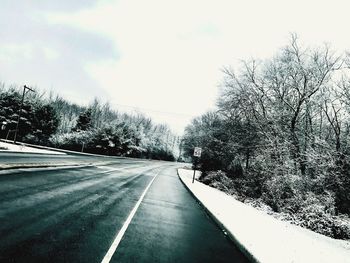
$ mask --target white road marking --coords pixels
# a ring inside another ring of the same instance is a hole
[[[115,168],[107,167],[109,168],[102,166],[96,166],[97,168],[102,169],[107,169],[106,171],[100,172],[100,174],[111,173],[109,172],[120,171],[124,171],[129,170],[131,172],[135,172],[135,170],[140,170],[140,172],[143,172],[144,167],[142,166],[138,166],[130,168],[130,167]],[[151,165],[151,169],[161,167],[157,165],[158,166],[154,166],[152,167]]]
[[[148,190],[157,176],[158,176],[159,172],[152,178],[152,179],[144,191],[136,204],[130,213],[128,217],[124,223],[118,234],[114,240],[111,246],[104,257],[101,263],[109,263],[124,235],[136,212],[142,201]]]
[[[111,169],[110,169],[106,171],[101,172],[100,174],[111,173],[109,172],[119,171],[123,171],[127,169],[125,168],[113,168]],[[99,166],[98,168],[100,168]]]

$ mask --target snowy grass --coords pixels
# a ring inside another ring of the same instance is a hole
[[[60,155],[65,154],[65,153],[54,151],[49,150],[41,149],[36,148],[27,146],[20,144],[14,144],[3,142],[0,141],[0,151],[23,152],[21,153],[34,153],[51,154],[55,154]]]
[[[192,179],[193,171],[183,169],[179,169],[179,176],[184,183],[196,197],[239,243],[258,261],[265,263],[297,262],[324,263],[329,262],[346,263],[350,263],[350,242],[346,241],[333,239],[289,223],[281,221],[264,212],[238,201],[233,197],[223,192],[203,184],[197,181],[192,185]]]
[[[311,192],[308,192],[303,195],[297,193],[291,198],[285,200],[276,194],[266,193],[256,195],[256,197],[251,197],[253,188],[244,184],[243,182],[235,181],[227,176],[225,172],[219,171],[214,172],[210,172],[205,176],[200,178],[201,182],[207,185],[224,192],[232,196],[237,200],[250,205],[271,215],[280,220],[287,221],[293,224],[307,228],[313,231],[333,238],[346,240],[350,241],[350,218],[346,215],[335,215],[334,198],[331,194],[326,194],[318,196]],[[274,211],[268,204],[272,202],[272,206],[276,202],[276,198],[279,198],[279,212]]]

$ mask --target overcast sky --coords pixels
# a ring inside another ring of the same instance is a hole
[[[308,45],[319,45],[326,41],[336,49],[342,51],[350,48],[349,23],[349,6],[346,1],[298,0],[289,1],[277,0],[122,0],[21,0],[0,0],[0,81],[10,84],[15,83],[19,85],[27,84],[45,90],[52,90],[69,100],[87,105],[94,97],[98,97],[103,101],[109,101],[116,109],[124,111],[142,111],[153,118],[157,122],[167,122],[174,131],[181,133],[185,125],[195,116],[214,108],[218,92],[218,85],[222,78],[221,67],[231,65],[236,68],[240,59],[269,57],[287,42],[291,32],[297,33],[302,42]]]

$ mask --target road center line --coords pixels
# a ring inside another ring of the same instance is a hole
[[[133,218],[136,213],[136,212],[142,201],[148,190],[157,176],[158,176],[159,172],[152,178],[152,179],[150,183],[149,183],[144,191],[136,204],[130,213],[128,217],[124,223],[118,234],[115,238],[111,246],[104,257],[101,263],[109,263],[117,248],[120,242]]]

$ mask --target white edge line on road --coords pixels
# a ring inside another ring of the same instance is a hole
[[[101,263],[109,263],[124,235],[136,212],[142,201],[148,190],[158,175],[159,171],[152,179],[150,183],[149,183],[144,191],[136,204],[130,213],[128,217],[124,223],[118,234],[115,238],[111,246],[104,257]]]

